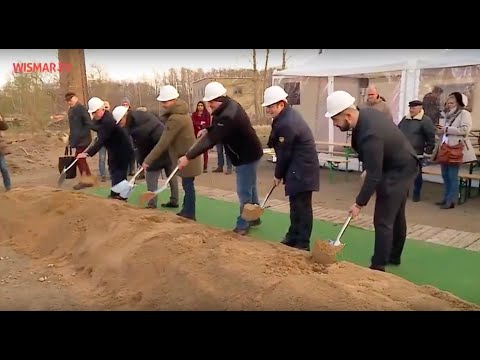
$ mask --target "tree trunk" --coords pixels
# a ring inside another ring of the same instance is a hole
[[[88,98],[88,94],[86,70],[84,49],[58,49],[58,54],[59,62],[71,65],[71,68],[69,72],[63,71],[60,74],[60,82],[61,92],[60,96],[64,97],[64,94],[70,91],[75,92],[81,103],[86,105]]]

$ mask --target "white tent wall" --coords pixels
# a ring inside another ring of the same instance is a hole
[[[480,129],[480,65],[465,66],[445,68],[432,68],[419,70],[419,83],[418,98],[421,99],[432,90],[435,85],[443,89],[443,93],[440,98],[440,105],[442,108],[448,95],[454,91],[458,91],[466,95],[468,99],[468,104],[467,109],[471,111],[472,115],[473,129]]]
[[[328,141],[328,125],[329,119],[324,117],[327,94],[327,77],[311,77],[297,76],[292,77],[274,76],[271,82],[275,85],[278,85],[284,88],[290,86],[286,84],[299,83],[299,94],[297,94],[297,99],[299,99],[299,104],[293,103],[292,107],[297,109],[302,115],[310,127],[317,141]],[[292,103],[291,99],[288,100]]]

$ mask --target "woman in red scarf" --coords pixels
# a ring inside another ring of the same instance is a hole
[[[197,104],[196,111],[192,113],[192,119],[194,128],[195,136],[197,136],[198,132],[203,129],[211,126],[211,116],[206,108],[205,104],[200,100]],[[204,168],[203,172],[205,173],[207,172],[208,158],[208,150],[203,154],[204,160]]]

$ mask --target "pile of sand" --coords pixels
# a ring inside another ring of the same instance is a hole
[[[311,261],[307,253],[276,244],[254,240],[179,218],[173,214],[138,208],[111,200],[91,197],[83,194],[43,187],[16,190],[0,195],[0,243],[10,245],[43,263],[55,263],[58,271],[71,271],[71,266],[76,267],[78,281],[90,284],[88,297],[100,299],[109,309],[280,310],[468,310],[479,308],[431,287],[417,286],[392,274],[376,272],[345,262],[324,267]],[[77,282],[77,290],[82,286]]]

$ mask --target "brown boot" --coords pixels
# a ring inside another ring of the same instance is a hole
[[[223,167],[218,167],[211,172],[215,173],[222,173],[223,171]]]

